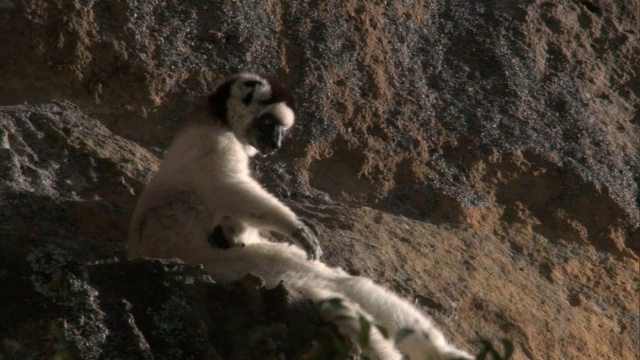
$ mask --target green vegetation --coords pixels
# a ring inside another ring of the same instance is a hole
[[[494,347],[491,341],[483,338],[482,337],[480,341],[483,347],[482,351],[476,355],[476,360],[510,360],[514,351],[514,346],[511,340],[504,338],[501,339],[502,345],[504,349],[504,355],[501,355]]]
[[[341,335],[333,324],[328,324],[327,328],[332,341],[330,346],[321,346],[317,345],[303,358],[306,360],[328,360],[347,359],[350,347],[348,340]],[[514,352],[514,346],[511,340],[504,338],[500,339],[504,351],[502,355],[494,346],[492,341],[480,336],[481,351],[475,356],[475,360],[510,360]],[[373,327],[377,328],[385,338],[389,338],[388,331],[383,327],[377,324],[373,324],[365,317],[361,314],[357,314],[360,326],[360,332],[358,340],[360,347],[364,347],[368,345],[370,340],[370,332]],[[316,309],[321,314],[331,311],[347,310],[341,298],[332,298],[316,303]],[[410,328],[402,328],[395,336],[394,341],[396,344],[416,331]],[[335,320],[345,320],[354,319],[354,317],[347,315],[338,315]],[[362,356],[360,360],[370,360],[366,356]]]

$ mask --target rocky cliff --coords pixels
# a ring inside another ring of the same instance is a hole
[[[640,349],[640,153],[640,1],[634,0],[376,1],[204,1],[0,0],[0,282],[4,288],[0,303],[0,353],[2,358],[299,358],[313,346],[331,341],[306,301],[285,287],[268,291],[252,276],[230,285],[212,284],[202,270],[169,261],[124,261],[127,226],[137,195],[158,165],[163,149],[218,80],[242,69],[272,73],[284,80],[298,96],[298,123],[283,152],[254,164],[256,174],[266,186],[300,213],[318,222],[328,263],[371,278],[413,300],[441,326],[449,338],[471,351],[478,350],[478,336],[513,339],[518,359],[636,359]],[[240,345],[250,333],[252,347]]]

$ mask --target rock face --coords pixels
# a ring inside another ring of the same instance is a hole
[[[474,352],[478,335],[511,338],[516,345],[516,359],[635,359],[640,350],[640,265],[640,13],[640,1],[589,0],[470,2],[464,0],[371,2],[353,1],[146,1],[0,0],[0,141],[0,281],[7,295],[0,299],[0,337],[3,353],[24,357],[73,356],[87,358],[252,358],[301,357],[322,332],[301,298],[275,303],[254,299],[272,296],[253,279],[230,285],[211,284],[200,270],[172,262],[124,260],[127,223],[137,195],[158,165],[162,150],[218,80],[235,71],[250,70],[276,74],[292,87],[298,98],[298,124],[281,154],[255,162],[256,173],[271,191],[320,225],[328,263],[370,277],[412,299],[430,314],[452,340]],[[256,327],[279,329],[246,353],[238,346],[239,336]],[[229,314],[243,314],[238,302],[254,308],[238,328],[229,328]],[[309,321],[316,331],[297,331]],[[287,311],[300,311],[296,322]]]

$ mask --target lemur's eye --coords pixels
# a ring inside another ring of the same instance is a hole
[[[259,81],[253,80],[249,80],[242,83],[242,85],[246,87],[254,87],[261,84],[261,82]]]
[[[272,129],[276,127],[277,126],[281,125],[279,120],[271,114],[263,114],[256,119],[256,124],[259,128],[263,130]]]

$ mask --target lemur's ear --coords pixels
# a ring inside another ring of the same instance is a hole
[[[227,114],[227,101],[231,95],[231,88],[236,79],[229,79],[217,87],[215,91],[210,95],[208,97],[208,103],[209,111],[210,115],[219,120],[224,124],[228,125]]]

